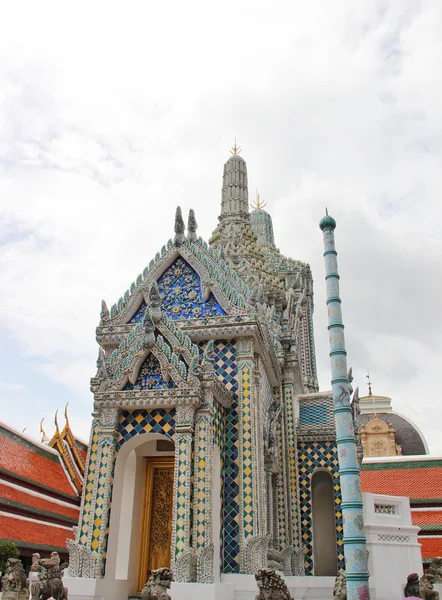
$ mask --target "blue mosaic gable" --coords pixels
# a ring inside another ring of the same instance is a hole
[[[142,321],[143,321],[145,312],[147,306],[145,301],[143,300],[140,306],[136,312],[130,320],[129,323],[138,323]]]
[[[300,425],[305,425],[326,424],[328,421],[328,407],[325,405],[314,405],[312,404],[303,406],[301,403],[300,410]]]
[[[207,301],[203,300],[200,280],[198,275],[192,267],[182,258],[177,258],[173,264],[169,267],[157,281],[158,287],[162,300],[162,309],[170,319],[182,319],[217,316],[226,314],[212,294],[210,294]]]
[[[140,390],[153,389],[163,389],[176,387],[173,381],[171,380],[167,382],[163,379],[161,372],[160,364],[158,360],[154,355],[150,353],[141,366],[135,384],[128,382],[124,388],[124,390],[132,390],[136,389]]]

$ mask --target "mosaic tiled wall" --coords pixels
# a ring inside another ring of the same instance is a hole
[[[173,441],[175,434],[175,409],[153,409],[149,411],[145,409],[127,410],[121,412],[117,444],[118,450],[127,441],[136,435],[142,433],[157,433],[162,434],[169,438]]]
[[[300,406],[300,425],[311,425],[326,424],[328,419],[327,418],[328,413],[327,406],[319,404],[314,405]]]
[[[221,551],[223,572],[239,573],[240,566],[239,520],[240,516],[239,501],[239,469],[238,436],[239,429],[237,396],[238,386],[238,371],[236,363],[236,345],[234,340],[215,340],[215,368],[217,375],[227,389],[233,393],[234,399],[232,407],[226,411],[224,419],[224,434],[220,440],[221,429],[215,425],[215,441],[218,440],[221,453],[222,480],[221,484],[222,494],[222,546]],[[222,422],[215,412],[215,421]],[[200,345],[203,349],[205,343]]]
[[[92,426],[90,441],[90,451],[86,467],[87,476],[86,476],[84,497],[83,502],[82,512],[80,517],[81,529],[79,536],[79,542],[86,547],[90,547],[90,539],[92,534],[92,530],[90,522],[91,518],[92,501],[94,496],[95,483],[97,479],[97,466],[96,461],[97,457],[99,436],[98,431],[98,424],[96,423]]]
[[[302,398],[300,405],[300,417],[299,426],[324,425],[334,426],[333,403],[332,397],[324,396],[325,397],[307,398]]]
[[[335,442],[323,441],[319,442],[298,442],[298,464],[300,483],[301,522],[302,528],[302,542],[306,548],[305,563],[306,575],[314,575],[312,535],[312,512],[311,479],[313,472],[318,468],[325,468],[332,474],[334,486],[335,514],[337,538],[337,547],[338,569],[344,568],[343,535],[341,504],[341,492],[339,482],[339,471],[337,450]]]

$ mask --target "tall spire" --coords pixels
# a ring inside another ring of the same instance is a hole
[[[360,476],[350,397],[343,323],[342,319],[341,302],[339,295],[339,277],[334,238],[335,220],[327,213],[320,223],[320,227],[323,232],[326,270],[327,301],[329,320],[330,355],[336,436],[336,442],[338,450],[339,470],[342,499],[342,507],[344,534],[344,552],[346,568],[347,596],[348,600],[370,599],[368,583],[369,577],[367,561],[366,540],[364,533],[363,507]]]
[[[231,151],[232,155],[224,165],[221,208],[221,219],[228,217],[240,217],[248,219],[249,212],[248,205],[248,190],[247,169],[245,160],[238,154],[241,150],[236,144],[236,139],[235,144]]]

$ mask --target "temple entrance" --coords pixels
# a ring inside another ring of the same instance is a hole
[[[164,457],[153,456],[145,458],[146,462],[143,509],[140,542],[140,553],[138,587],[141,591],[152,570],[162,567],[171,567],[172,521],[174,474],[174,460],[172,456]]]

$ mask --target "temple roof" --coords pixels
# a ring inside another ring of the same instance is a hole
[[[425,457],[413,457],[408,460],[401,457],[395,457],[384,460],[364,459],[361,466],[361,478],[363,491],[367,492],[397,496],[408,496],[412,505],[425,503],[432,504],[442,501],[442,459],[438,458],[433,459]]]
[[[4,424],[0,422],[0,475],[7,476],[13,479],[54,494],[59,497],[78,498],[77,491],[71,482],[65,470],[60,456],[57,451],[45,445],[35,441]]]
[[[422,558],[424,563],[428,563],[434,558],[442,555],[442,537],[436,536],[427,537],[423,537],[419,536],[418,540],[421,545]]]
[[[66,538],[73,538],[72,527],[77,524],[79,516],[80,494],[81,490],[76,489],[65,466],[65,460],[56,449],[36,441],[0,422],[0,539],[14,541],[22,553],[34,551],[55,551],[66,553]],[[57,427],[58,437],[67,453],[68,443],[66,430],[62,439]]]
[[[74,539],[72,527],[61,526],[43,522],[30,518],[26,518],[0,511],[0,539],[10,540],[14,542],[20,549],[25,548],[35,550],[55,551],[66,554],[66,539]]]

